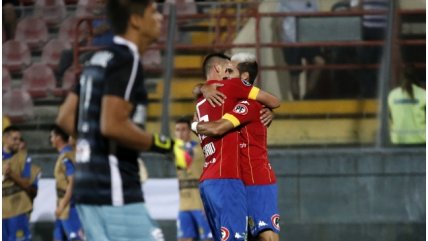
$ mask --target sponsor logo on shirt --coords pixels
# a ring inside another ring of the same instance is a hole
[[[229,238],[230,234],[229,230],[227,228],[223,227],[221,227],[221,240],[224,241],[225,241]]]
[[[248,113],[248,109],[247,106],[241,103],[239,104],[238,104],[234,107],[233,112],[241,115],[246,115]]]
[[[271,218],[272,223],[273,227],[279,231],[280,229],[279,223],[280,219],[280,216],[278,214],[274,214]]]
[[[267,226],[267,222],[266,224],[265,222],[261,220],[260,222],[259,220],[258,227],[262,227]]]

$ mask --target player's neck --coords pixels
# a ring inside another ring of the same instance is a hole
[[[60,152],[61,152],[61,149],[62,151],[64,147],[68,145],[68,143],[61,143],[57,145],[57,151]]]

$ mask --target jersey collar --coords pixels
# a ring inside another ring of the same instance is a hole
[[[66,152],[71,152],[73,150],[71,146],[69,145],[67,145],[61,149],[60,154],[62,154]]]
[[[113,39],[113,42],[120,45],[126,45],[135,55],[139,55],[138,49],[136,45],[132,42],[120,36],[116,35]]]

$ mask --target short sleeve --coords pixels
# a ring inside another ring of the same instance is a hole
[[[243,80],[238,79],[234,79],[230,80],[224,81],[224,86],[218,90],[222,92],[230,99],[237,100],[246,99],[250,99],[255,100],[259,91],[259,88],[253,86],[247,82]]]
[[[71,160],[67,158],[68,159],[64,159],[63,161],[64,167],[65,165],[65,170],[66,176],[70,176],[74,175],[75,171],[75,169],[74,165]]]
[[[24,164],[24,167],[21,173],[21,177],[26,178],[30,178],[31,176],[31,166],[32,162],[31,161],[31,157],[27,156]]]
[[[248,123],[252,121],[258,120],[260,115],[260,109],[258,104],[254,102],[251,103],[247,101],[241,101],[236,104],[231,111],[228,112],[221,118],[229,120],[232,123],[234,127]]]

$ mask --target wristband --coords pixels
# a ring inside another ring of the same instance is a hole
[[[197,126],[199,122],[195,121],[196,122],[192,122],[191,126],[191,130],[195,132],[196,134],[197,132]]]
[[[159,153],[171,153],[174,146],[174,140],[171,139],[171,138],[156,134],[153,135],[152,145],[149,150],[150,151],[156,152]]]

